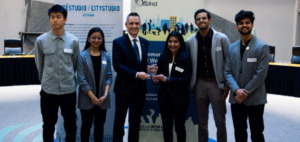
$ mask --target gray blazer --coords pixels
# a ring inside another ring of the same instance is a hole
[[[269,49],[268,45],[263,42],[255,37],[253,36],[245,50],[242,61],[240,55],[240,50],[241,40],[239,40],[229,46],[227,54],[224,73],[228,84],[231,90],[229,101],[230,103],[235,104],[236,102],[234,97],[234,93],[238,88],[243,88],[249,91],[247,99],[242,102],[247,106],[253,106],[263,104],[267,102],[266,98],[265,79],[267,75],[269,63]]]
[[[228,38],[225,34],[215,31],[217,30],[211,29],[213,30],[213,34],[211,50],[212,61],[214,69],[216,79],[219,88],[225,90],[225,78],[223,73],[224,71],[224,65],[226,57],[227,47],[229,46],[230,42]],[[193,68],[192,72],[192,76],[190,84],[191,89],[193,89],[195,85],[196,81],[197,69],[197,64],[198,56],[197,58],[198,52],[198,41],[196,37],[197,33],[195,33],[195,34],[188,38],[187,41],[187,46],[188,46],[192,62]]]
[[[87,110],[93,108],[93,104],[91,99],[90,98],[87,94],[90,89],[94,94],[96,93],[96,89],[95,88],[97,87],[95,81],[100,81],[98,88],[99,87],[100,88],[99,92],[99,96],[103,96],[104,94],[106,84],[107,85],[111,85],[112,83],[112,79],[111,64],[110,57],[108,53],[103,51],[99,52],[101,53],[102,62],[101,60],[101,67],[100,80],[95,80],[94,73],[93,65],[90,54],[90,50],[88,49],[82,52],[78,57],[77,75],[78,77],[79,87],[78,106],[80,109]],[[108,94],[107,98],[100,107],[102,109],[106,109],[110,108],[110,95]]]

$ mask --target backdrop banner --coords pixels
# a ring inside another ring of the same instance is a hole
[[[197,31],[194,24],[194,12],[199,9],[203,8],[204,0],[191,0],[187,1],[177,0],[132,0],[131,3],[132,12],[138,12],[140,16],[141,20],[141,27],[139,35],[149,40],[150,42],[149,50],[148,55],[148,64],[156,64],[159,57],[163,50],[165,43],[166,38],[171,31],[176,30],[180,32],[183,36],[185,40]],[[157,98],[158,86],[154,85],[151,80],[148,80],[147,88],[146,103],[143,114],[142,119],[142,123],[140,129],[140,142],[163,142],[163,130],[161,118],[158,105]],[[186,116],[186,127],[187,137],[186,141],[191,142],[198,141],[197,124],[197,117],[195,104],[193,95],[190,92],[190,103],[188,112]],[[174,141],[176,141],[176,135],[174,127],[173,132]]]
[[[81,52],[85,45],[87,34],[90,29],[94,27],[99,27],[103,30],[105,37],[106,48],[108,52],[112,56],[112,41],[123,34],[122,30],[123,24],[122,17],[123,19],[123,0],[55,0],[55,3],[60,4],[68,10],[68,14],[67,21],[65,25],[65,30],[75,35],[79,39]],[[111,104],[111,108],[107,112],[106,122],[104,128],[104,142],[112,142],[113,132],[113,124],[115,109],[115,99],[113,91],[113,84],[110,90]],[[65,141],[65,132],[63,126],[63,118],[59,113],[59,120],[58,118],[56,137],[56,141],[61,142]],[[79,109],[77,109],[77,136],[76,141],[80,141],[81,118]],[[93,129],[92,127],[90,141],[93,141]],[[113,72],[113,81],[115,78],[116,73]]]

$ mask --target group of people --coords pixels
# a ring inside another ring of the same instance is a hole
[[[129,33],[114,40],[112,50],[113,66],[117,74],[114,87],[116,109],[113,130],[113,142],[122,142],[124,134],[124,125],[127,112],[129,110],[128,142],[138,142],[141,117],[145,103],[146,87],[146,80],[150,77],[149,73],[157,72],[151,78],[154,83],[159,85],[158,100],[163,126],[163,136],[165,142],[173,142],[173,124],[174,124],[178,142],[186,142],[185,120],[189,102],[189,94],[193,92],[197,109],[198,119],[198,142],[208,142],[208,123],[209,105],[211,104],[217,130],[217,142],[227,142],[226,121],[225,117],[226,111],[225,101],[230,89],[230,99],[232,116],[235,132],[235,138],[237,142],[247,142],[247,118],[249,120],[252,142],[264,142],[263,134],[264,126],[263,118],[264,106],[266,102],[266,91],[264,83],[268,68],[269,48],[265,43],[253,36],[251,32],[255,18],[253,12],[241,10],[235,17],[237,28],[242,38],[231,45],[227,36],[209,27],[212,20],[209,12],[204,9],[198,9],[194,15],[195,23],[199,30],[185,41],[182,35],[177,31],[172,31],[167,37],[164,49],[156,65],[148,66],[147,57],[149,42],[138,35],[141,25],[139,13],[132,12],[127,16],[125,25]],[[48,142],[53,142],[53,137],[57,120],[58,107],[60,107],[66,133],[66,142],[74,142],[76,138],[76,70],[79,85],[78,106],[81,112],[82,122],[80,138],[82,142],[89,142],[91,125],[94,124],[94,141],[102,141],[107,108],[110,108],[110,96],[109,92],[112,82],[111,59],[105,48],[105,37],[103,31],[98,27],[92,28],[88,33],[84,49],[80,54],[78,41],[76,37],[64,30],[64,25],[67,19],[67,10],[60,5],[55,5],[48,10],[51,27],[50,31],[38,37],[35,44],[35,60],[42,88],[40,92],[40,102],[43,121],[43,141]]]

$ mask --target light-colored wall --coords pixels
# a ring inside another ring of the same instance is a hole
[[[5,18],[1,19],[0,26],[0,55],[4,55],[4,39],[7,38],[20,38],[19,33],[20,32],[24,32],[25,30],[27,11],[27,4],[25,7],[25,1],[27,0],[4,0],[6,1],[1,1],[1,5],[2,7],[0,10],[0,16]],[[124,18],[123,23],[125,23],[125,18],[130,12],[131,0],[123,0],[124,10],[123,15],[124,13],[123,20]],[[55,0],[30,0],[33,1],[38,1],[50,3],[55,3]],[[125,26],[122,27],[125,29]],[[47,12],[47,10],[44,11]]]
[[[3,18],[0,23],[0,55],[3,55],[4,53],[4,39],[7,38],[20,38],[19,33],[20,32],[24,32],[25,30],[26,22],[27,10],[27,6],[29,5],[25,5],[25,1],[28,1],[26,0],[4,0],[6,1],[1,1],[1,3],[0,16]],[[51,3],[54,3],[55,0],[28,0],[31,1],[39,1]],[[44,11],[47,12],[47,10]]]
[[[25,0],[4,0],[6,1],[1,1],[0,18],[1,16],[0,29],[0,54],[1,56],[4,52],[4,48],[3,50],[4,44],[4,39],[7,38],[19,38],[19,32],[23,31],[25,30],[26,14],[27,10],[27,6],[25,6]]]
[[[254,12],[255,16],[254,26],[255,26],[256,32],[256,36],[268,44],[275,45],[276,47],[275,61],[290,61],[292,53],[292,47],[295,43],[296,35],[296,21],[297,13],[296,4],[297,0],[235,0],[205,0],[205,4],[204,7],[211,12],[224,18],[235,23],[234,18],[236,14],[242,9],[246,10],[250,10]]]
[[[256,19],[254,24],[256,31],[257,37],[264,41],[268,44],[276,45],[276,52],[275,61],[290,61],[292,52],[292,46],[295,44],[296,40],[297,4],[297,0],[250,0],[205,0],[204,4],[204,8],[230,21],[234,22],[234,17],[237,12],[242,9],[248,10],[252,10],[255,14]],[[0,11],[0,16],[4,18],[0,24],[0,54],[3,55],[3,42],[4,38],[20,38],[18,33],[25,30],[26,16],[27,10],[27,6],[25,6],[25,0],[8,0],[2,2],[2,7]],[[38,1],[50,2],[54,2],[54,0],[40,0]],[[130,0],[124,0],[125,2]]]

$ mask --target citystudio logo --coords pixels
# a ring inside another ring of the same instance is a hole
[[[157,6],[158,4],[158,2],[147,1],[145,0],[135,0],[135,3],[140,6]]]

